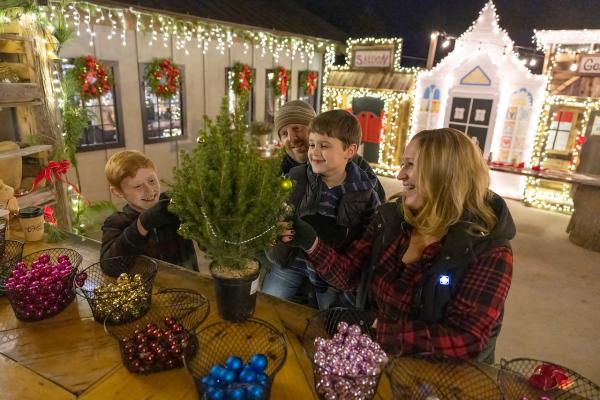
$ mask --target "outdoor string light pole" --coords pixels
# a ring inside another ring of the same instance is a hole
[[[429,70],[433,67],[437,46],[438,38],[440,33],[437,31],[435,31],[431,33],[430,38],[430,42],[427,60],[426,67],[427,70]]]

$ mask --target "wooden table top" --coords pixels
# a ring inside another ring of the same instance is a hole
[[[2,295],[0,302],[0,398],[13,400],[112,399],[167,399],[171,400],[198,399],[191,375],[184,368],[147,375],[131,374],[122,364],[117,341],[105,332],[103,326],[94,320],[86,300],[78,296],[63,312],[52,318],[36,322],[24,322],[17,320],[6,297]],[[276,376],[272,388],[271,399],[312,399],[316,397],[313,387],[313,377],[310,362],[304,352],[300,339],[307,320],[317,311],[312,309],[259,293],[254,317],[267,321],[283,333],[287,341],[287,357],[283,366]],[[199,328],[218,321],[214,291],[211,279],[198,273],[159,261],[159,270],[155,282],[155,288],[186,288],[195,290],[205,295],[211,303],[211,313]],[[72,236],[65,241],[53,244],[41,242],[26,244],[24,255],[51,247],[67,247],[77,250],[83,257],[82,268],[97,262],[99,257],[99,243]],[[387,377],[383,376],[380,382],[376,399],[391,399],[392,395]]]

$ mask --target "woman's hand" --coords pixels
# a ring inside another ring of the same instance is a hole
[[[313,248],[317,240],[317,234],[313,227],[295,215],[291,221],[281,222],[279,223],[281,231],[280,240],[286,245],[300,248],[307,252]]]

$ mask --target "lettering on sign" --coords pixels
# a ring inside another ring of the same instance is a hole
[[[393,52],[391,49],[385,49],[371,50],[364,49],[360,50],[354,50],[353,55],[353,68],[392,68]]]
[[[583,74],[594,75],[600,75],[600,54],[595,54],[593,55],[583,55],[581,56],[578,68],[578,72]]]

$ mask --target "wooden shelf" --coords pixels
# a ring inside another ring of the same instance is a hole
[[[0,159],[4,159],[11,158],[17,156],[21,156],[21,157],[46,151],[50,151],[53,147],[50,145],[36,145],[27,147],[17,150],[5,152],[0,153]]]
[[[49,186],[45,188],[39,188],[34,191],[22,196],[17,197],[17,201],[20,208],[35,206],[39,207],[45,205],[54,204],[56,201],[55,195],[53,191]]]
[[[0,83],[0,107],[40,104],[43,96],[40,87],[34,83]]]

